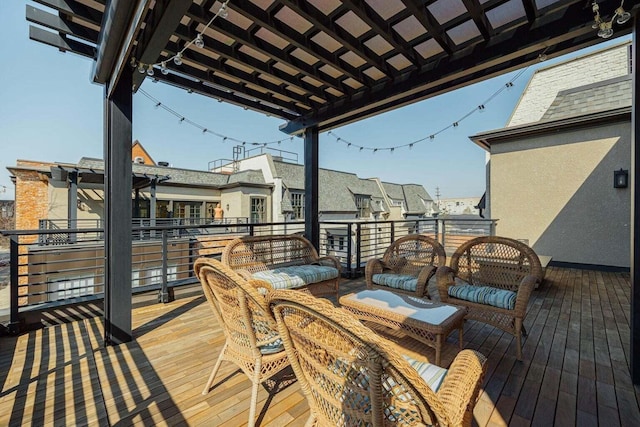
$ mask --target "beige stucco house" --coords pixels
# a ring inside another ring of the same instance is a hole
[[[630,266],[630,186],[614,186],[614,174],[624,177],[630,169],[631,139],[631,85],[629,43],[623,43],[576,59],[540,69],[534,74],[505,128],[481,133],[469,138],[488,151],[487,174],[486,216],[498,219],[497,234],[524,240],[539,254],[552,256],[554,263],[584,267],[626,269]]]

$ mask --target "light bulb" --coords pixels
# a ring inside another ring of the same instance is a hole
[[[221,5],[218,15],[219,16],[225,19],[228,17],[228,12],[226,7],[226,3]]]
[[[147,74],[148,76],[152,76],[154,75],[154,71],[153,66],[150,65],[147,70]]]
[[[194,41],[195,46],[199,48],[203,48],[204,46],[204,42],[201,34],[198,34],[195,40]]]
[[[176,54],[173,60],[175,64],[179,66],[182,65],[182,55],[180,52]]]
[[[616,22],[619,24],[623,24],[627,22],[631,19],[631,14],[623,9],[622,7],[618,7],[615,12],[617,16]]]
[[[138,72],[142,74],[144,74],[146,72],[146,68],[144,64],[140,63],[138,66]]]
[[[161,72],[163,75],[167,75],[169,72],[168,67],[167,69],[166,61],[162,61],[164,62],[161,62]]]
[[[600,37],[604,39],[610,38],[613,34],[613,30],[611,27],[611,23],[609,22],[604,22],[600,24],[600,28],[597,34]]]

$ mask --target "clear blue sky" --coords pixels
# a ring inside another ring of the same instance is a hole
[[[24,1],[18,0],[0,0],[0,36],[3,40],[3,63],[0,67],[0,134],[2,138],[2,154],[0,158],[0,185],[6,186],[6,193],[0,193],[0,199],[12,199],[14,192],[7,166],[15,165],[17,159],[76,163],[81,157],[103,158],[103,87],[90,82],[92,64],[90,60],[29,40]],[[387,182],[422,184],[434,198],[438,186],[442,197],[480,197],[485,189],[485,152],[468,139],[470,135],[504,126],[535,68],[531,67],[516,81],[511,91],[504,91],[487,105],[483,113],[474,113],[457,127],[444,131],[433,140],[417,144],[410,150],[406,148],[375,153],[353,149],[324,132],[320,136],[320,167],[351,172],[363,178],[378,177]],[[460,90],[333,130],[336,135],[355,144],[374,148],[403,145],[425,137],[449,125],[481,103],[514,77],[514,72]],[[134,95],[133,140],[138,139],[156,161],[168,161],[175,167],[205,170],[209,161],[232,157],[233,144],[183,123],[142,95]],[[282,139],[287,136],[278,130],[281,120],[197,95],[145,79],[142,89],[185,117],[220,134],[250,142],[264,142]],[[297,138],[274,147],[298,153],[300,164],[303,158],[302,140]],[[542,62],[545,67],[553,61]]]

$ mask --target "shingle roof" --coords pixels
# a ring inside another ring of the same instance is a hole
[[[266,184],[262,171],[258,170],[247,170],[243,171],[239,171],[232,174],[228,175],[228,183],[243,183],[262,184]]]
[[[357,212],[354,195],[361,195],[370,196],[372,200],[371,208],[373,212],[387,211],[385,201],[376,180],[359,178],[356,174],[326,169],[319,169],[319,210],[327,212]],[[283,196],[283,212],[290,208],[290,190],[304,191],[304,166],[286,162],[274,161],[275,175],[281,178],[287,190]],[[402,185],[390,183],[383,183],[383,186],[389,197],[405,200],[406,205],[411,207],[410,213],[425,213],[425,208],[422,199],[431,200],[431,198],[422,186],[414,184],[406,185],[411,199],[406,201]]]
[[[428,201],[432,200],[431,196],[427,192],[421,185],[415,184],[408,184],[402,186],[405,195],[406,207],[407,213],[412,214],[422,214],[426,212],[426,208],[423,201]]]
[[[223,186],[229,183],[242,183],[265,184],[265,181],[261,171],[252,170],[244,171],[232,174],[225,174],[185,169],[157,166],[132,163],[132,170],[134,173],[170,176],[169,180],[165,181],[165,184],[179,184],[195,186]],[[103,171],[104,167],[104,163],[101,159],[83,158],[78,163],[78,167]]]
[[[404,193],[403,195],[402,185],[398,184],[383,182],[382,185],[389,198],[395,199],[404,200]]]
[[[554,120],[585,115],[587,114],[627,107],[632,105],[632,84],[631,75],[624,76],[566,90],[558,93],[555,99],[540,121]]]

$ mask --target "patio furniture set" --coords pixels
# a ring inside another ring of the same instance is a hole
[[[419,234],[399,238],[387,249],[382,259],[369,261],[366,267],[367,289],[336,298],[339,306],[315,295],[337,295],[341,265],[335,257],[319,257],[311,244],[301,236],[242,237],[231,242],[223,252],[222,262],[209,258],[197,259],[194,268],[216,317],[225,334],[226,341],[203,392],[208,394],[223,359],[235,363],[253,381],[249,425],[254,425],[258,386],[290,365],[308,401],[311,415],[307,425],[416,425],[470,425],[484,373],[486,358],[478,352],[462,349],[464,319],[474,319],[497,327],[516,336],[517,358],[521,360],[521,337],[524,332],[523,321],[529,296],[537,283],[542,280],[542,269],[536,253],[523,243],[510,239],[492,236],[472,239],[456,250],[447,268],[445,251],[436,240]],[[456,329],[459,334],[459,348],[452,351],[446,339]],[[431,300],[429,280],[436,280],[440,302]],[[425,348],[435,350],[435,358],[430,359]],[[402,345],[408,340],[416,345]]]

